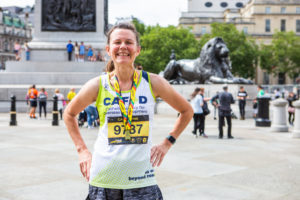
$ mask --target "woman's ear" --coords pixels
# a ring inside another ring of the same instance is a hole
[[[111,56],[109,51],[110,49],[109,45],[106,45],[105,48],[106,48],[106,52],[107,52],[109,56]]]
[[[141,46],[138,46],[137,49],[136,53],[136,57],[140,54],[141,48]]]

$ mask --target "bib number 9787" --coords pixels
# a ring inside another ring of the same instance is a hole
[[[143,124],[137,124],[135,125],[131,125],[130,135],[131,134],[136,134],[134,133],[140,134],[143,126]],[[116,135],[120,135],[118,134],[123,133],[124,136],[125,134],[125,130],[124,125],[115,125],[114,128],[114,134]]]

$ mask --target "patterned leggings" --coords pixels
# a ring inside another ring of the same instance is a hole
[[[163,200],[162,194],[158,186],[159,185],[155,185],[146,187],[130,189],[111,189],[92,186],[90,184],[89,189],[89,194],[86,200]]]

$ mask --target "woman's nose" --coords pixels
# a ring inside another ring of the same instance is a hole
[[[120,46],[121,49],[127,49],[127,46],[125,42],[122,42]]]

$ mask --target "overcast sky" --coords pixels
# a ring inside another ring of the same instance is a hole
[[[109,23],[114,24],[117,18],[124,18],[132,16],[137,17],[147,25],[153,25],[160,24],[161,26],[174,25],[178,25],[178,21],[181,13],[187,10],[187,0],[108,0],[109,4]],[[33,6],[35,0],[0,0],[0,7],[11,6],[18,6],[23,7],[27,5]]]

